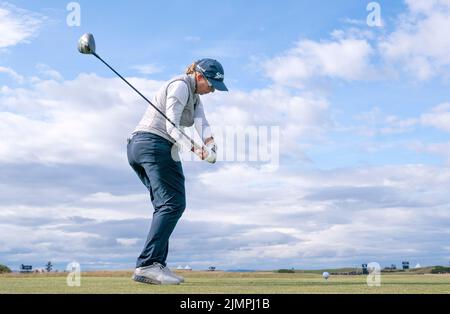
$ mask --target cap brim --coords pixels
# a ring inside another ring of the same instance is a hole
[[[224,83],[223,82],[223,81],[216,80],[209,78],[208,79],[208,80],[213,86],[216,90],[223,91],[228,91],[228,89]]]

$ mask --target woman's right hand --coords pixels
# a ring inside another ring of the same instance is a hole
[[[199,148],[199,147],[192,146],[191,151],[195,153],[201,160],[205,160],[209,162],[210,163],[215,163],[216,159],[215,154],[215,146],[214,148],[212,147],[216,145],[213,143],[208,143],[208,144],[206,148],[204,147]]]
[[[208,157],[208,153],[203,147],[199,148],[201,147],[192,146],[191,151],[195,153],[201,160],[204,160]]]

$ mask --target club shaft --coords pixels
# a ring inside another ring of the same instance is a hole
[[[196,149],[200,149],[203,147],[201,146],[196,144],[194,140],[192,139],[172,121],[159,109],[149,100],[121,75],[113,68],[101,58],[98,54],[94,53],[91,53],[97,58],[116,74],[118,76],[129,86],[137,93],[148,103],[156,110],[170,123],[184,136],[185,136]]]

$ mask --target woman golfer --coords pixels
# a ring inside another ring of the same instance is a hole
[[[183,170],[181,162],[172,156],[172,149],[175,143],[176,155],[178,155],[177,146],[184,142],[180,131],[176,128],[150,105],[128,141],[127,149],[128,161],[142,182],[149,191],[154,210],[151,226],[145,245],[136,263],[136,269],[132,277],[135,281],[154,284],[178,284],[184,281],[183,278],[172,273],[166,264],[169,247],[169,238],[186,207],[186,201]],[[202,59],[189,66],[185,74],[174,78],[163,85],[154,98],[153,104],[162,112],[178,127],[189,127],[195,124],[197,130],[205,145],[205,149],[198,150],[191,146],[191,150],[204,160],[214,164],[216,156],[216,146],[203,110],[203,106],[199,96],[213,92],[217,90],[224,91],[228,90],[224,83],[224,69],[218,61],[211,59]]]

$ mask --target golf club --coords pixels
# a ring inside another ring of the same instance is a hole
[[[115,70],[99,56],[96,52],[96,47],[94,38],[92,34],[88,33],[82,35],[78,43],[78,49],[80,53],[85,54],[89,54],[93,55],[97,58],[116,74],[118,76],[129,86],[136,92],[148,103],[156,110],[184,136],[186,137],[195,148],[197,150],[202,150],[203,146],[198,145],[182,130],[172,121],[160,110],[131,84]]]

